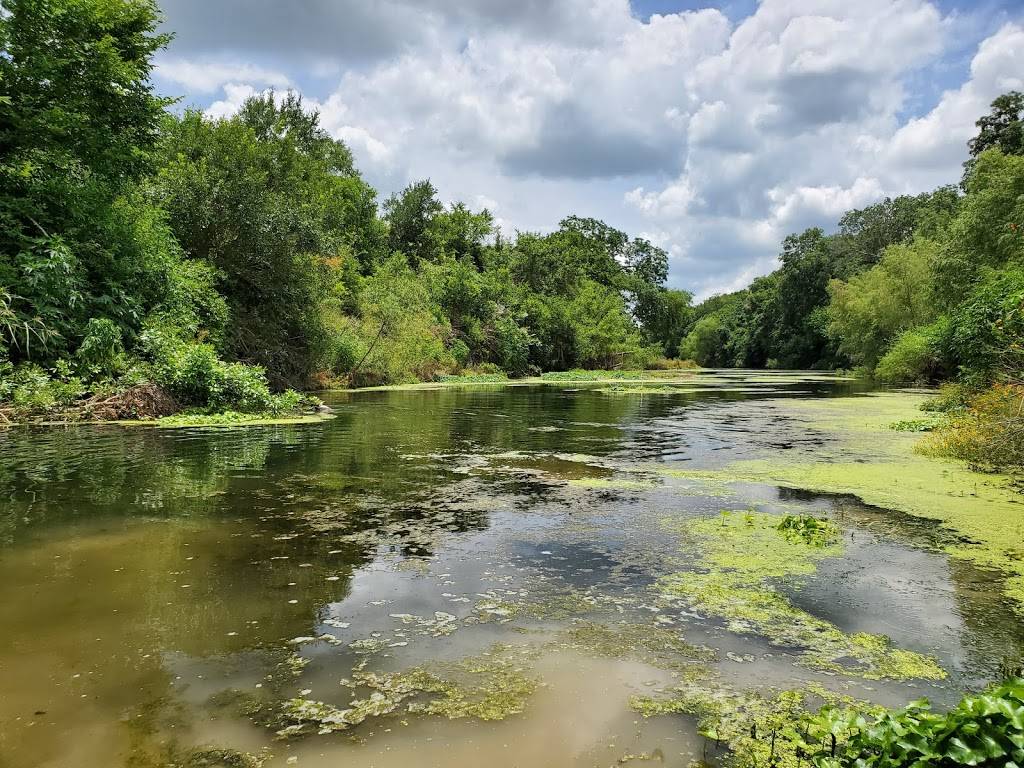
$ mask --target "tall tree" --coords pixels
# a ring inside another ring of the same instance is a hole
[[[1012,91],[998,97],[992,102],[990,112],[975,123],[979,130],[977,135],[967,143],[972,157],[976,157],[987,149],[996,148],[1005,154],[1024,155],[1024,93]]]
[[[391,251],[404,253],[412,266],[416,266],[422,261],[437,260],[436,242],[431,236],[431,223],[444,209],[443,205],[437,198],[437,191],[428,178],[409,185],[401,193],[392,195],[383,203],[384,219],[388,226],[388,244]]]
[[[169,39],[157,32],[158,12],[152,0],[3,0],[0,16],[0,251],[0,293],[5,296],[9,322],[25,331],[7,339],[13,357],[50,357],[75,345],[90,317],[112,318],[127,333],[136,330],[153,296],[145,296],[153,258],[173,258],[168,241],[140,243],[135,231],[149,215],[131,195],[134,184],[150,169],[157,130],[166,101],[154,95],[149,79],[152,57]]]
[[[180,119],[168,118],[162,149],[163,165],[151,188],[168,212],[171,225],[189,256],[212,264],[220,274],[219,287],[228,300],[232,316],[223,351],[238,360],[262,365],[275,384],[302,384],[318,365],[330,333],[323,310],[334,284],[344,281],[344,261],[364,257],[373,246],[375,228],[374,193],[353,171],[348,149],[319,128],[317,113],[303,109],[300,99],[289,95],[280,100],[272,94],[251,98],[234,118],[213,121],[196,112],[188,112]]]

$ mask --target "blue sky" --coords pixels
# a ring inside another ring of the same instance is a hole
[[[160,89],[216,116],[230,115],[248,95],[270,88],[293,88],[321,112],[324,127],[351,146],[363,175],[385,196],[420,178],[431,177],[443,198],[490,209],[506,232],[551,230],[567,214],[594,216],[665,246],[671,257],[670,283],[703,296],[739,287],[775,267],[780,239],[807,226],[832,227],[844,210],[957,181],[974,122],[997,94],[1024,87],[1024,1],[862,0],[728,0],[716,4],[688,0],[402,0],[218,0],[163,0],[167,29],[177,37],[159,59],[155,78]]]

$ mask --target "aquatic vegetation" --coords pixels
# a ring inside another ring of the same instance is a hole
[[[664,669],[675,670],[688,669],[696,663],[713,661],[716,655],[712,649],[696,646],[686,641],[678,630],[653,625],[623,621],[613,624],[577,620],[559,634],[558,645],[599,657],[616,658],[631,658]],[[702,670],[704,666],[696,666],[696,670]]]
[[[736,461],[716,470],[683,470],[649,467],[649,471],[690,480],[763,483],[828,493],[852,495],[873,506],[940,522],[939,542],[950,555],[1005,573],[1004,592],[1013,600],[1016,611],[1024,613],[1024,498],[1009,476],[976,472],[959,463],[917,453],[918,435],[887,429],[891,422],[915,418],[926,396],[907,392],[890,392],[861,397],[774,401],[775,406],[784,416],[800,419],[803,425],[831,439],[831,447],[812,456],[798,451],[775,453],[770,457]]]
[[[648,490],[656,487],[660,484],[657,480],[649,479],[634,479],[619,477],[608,478],[604,477],[584,477],[580,478],[571,478],[566,482],[572,487],[602,490]]]
[[[626,380],[630,381],[666,379],[671,378],[689,378],[695,375],[692,369],[685,368],[670,370],[588,370],[552,371],[543,373],[540,378],[544,381],[551,382],[598,381],[609,381]]]
[[[497,645],[483,654],[448,663],[436,662],[398,672],[370,672],[361,664],[340,684],[355,691],[365,691],[367,695],[353,700],[344,708],[319,701],[302,698],[289,699],[282,707],[281,720],[286,724],[276,732],[280,737],[288,737],[313,733],[324,734],[350,729],[370,719],[396,714],[437,716],[450,719],[473,718],[484,720],[500,720],[522,712],[540,683],[527,673],[525,663],[533,654],[533,650]]]
[[[811,709],[824,703],[838,711],[873,711],[870,706],[811,683],[799,689],[764,693],[755,691],[745,692],[734,691],[713,680],[698,679],[683,682],[654,696],[637,696],[630,699],[630,707],[645,717],[678,714],[685,714],[696,718],[699,733],[714,744],[715,748],[724,747],[729,751],[728,764],[737,768],[755,768],[759,766],[775,766],[779,768],[796,768],[807,763],[808,745],[806,732],[800,726],[807,721]]]
[[[595,390],[605,394],[615,395],[648,394],[679,394],[682,390],[670,386],[648,385],[639,384],[635,385],[622,385],[617,384]]]
[[[932,658],[914,652],[893,648],[888,638],[861,633],[846,634],[830,623],[796,607],[779,590],[779,586],[813,574],[820,559],[841,555],[841,546],[835,542],[832,524],[799,522],[800,518],[784,518],[762,513],[749,512],[742,515],[723,513],[719,519],[704,519],[668,524],[699,557],[701,571],[684,571],[661,578],[658,585],[665,594],[685,599],[695,608],[725,620],[731,632],[760,634],[775,645],[801,649],[801,663],[811,668],[872,679],[942,679],[946,674]]]
[[[206,748],[192,750],[179,764],[177,757],[173,764],[180,765],[184,768],[262,768],[267,759],[266,755],[255,755],[251,753],[230,749]]]
[[[786,515],[776,528],[788,539],[801,541],[812,546],[825,547],[837,538],[838,530],[834,524],[826,518],[818,518],[807,515]]]
[[[893,768],[973,766],[1000,768],[1024,764],[1024,679],[1009,679],[979,694],[966,696],[956,707],[945,713],[933,713],[927,699],[920,699],[897,711],[877,711],[873,714],[854,708],[837,709],[833,706],[825,707],[815,715],[807,717],[790,729],[792,734],[804,742],[801,751],[821,768]]]
[[[162,417],[156,420],[138,422],[130,421],[121,423],[132,426],[145,425],[163,428],[207,427],[250,425],[281,425],[314,423],[333,418],[333,414],[297,414],[293,416],[285,416],[262,413],[243,413],[231,411],[220,413],[185,413]]]
[[[503,383],[509,380],[508,375],[503,372],[493,373],[479,373],[447,374],[443,374],[437,377],[437,381],[446,384],[464,384],[487,383]]]
[[[890,429],[901,432],[930,432],[934,430],[939,426],[939,422],[933,419],[908,419],[894,422],[889,425]]]

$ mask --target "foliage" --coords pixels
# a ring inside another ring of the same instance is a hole
[[[107,318],[94,318],[89,320],[84,337],[76,353],[80,365],[92,375],[111,376],[125,368],[124,353],[121,330]]]
[[[153,95],[149,78],[152,56],[169,38],[156,32],[159,12],[150,0],[85,0],[57,2],[6,0],[0,20],[0,79],[5,97],[0,101],[0,250],[5,256],[0,262],[1,323],[12,361],[32,359],[47,366],[76,346],[90,318],[108,318],[129,334],[136,330],[157,296],[149,273],[153,252],[134,240],[135,223],[148,214],[131,192],[151,167],[152,153],[165,100]],[[171,250],[171,243],[163,242],[158,250]]]
[[[905,383],[926,382],[934,379],[943,368],[943,347],[949,332],[949,320],[941,319],[931,325],[904,331],[895,341],[878,363],[874,372],[879,380],[891,383]]]
[[[923,446],[925,452],[964,460],[976,467],[988,470],[1017,469],[1024,467],[1024,386],[1017,384],[997,384],[972,398],[966,408],[954,413],[947,423],[940,426]]]
[[[829,333],[839,340],[839,349],[854,365],[863,365],[872,371],[889,347],[903,332],[927,324],[936,318],[931,286],[933,276],[932,265],[939,245],[933,241],[918,239],[909,244],[892,245],[885,250],[880,261],[873,267],[852,277],[848,282],[833,280],[829,285]]]
[[[229,356],[263,366],[274,383],[304,383],[324,357],[330,345],[325,314],[333,286],[346,256],[370,263],[377,257],[373,223],[374,195],[353,170],[350,152],[319,127],[317,112],[305,110],[299,97],[289,93],[279,100],[272,94],[250,98],[235,117],[211,121],[198,112],[188,111],[181,119],[166,118],[161,151],[162,168],[150,185],[153,195],[167,211],[169,224],[188,256],[211,264],[218,272],[217,288],[227,300],[232,318],[222,347]]]
[[[1012,91],[998,97],[992,102],[990,112],[977,120],[976,125],[979,130],[977,135],[967,143],[971,157],[964,165],[965,170],[964,179],[968,178],[973,171],[975,158],[986,150],[994,148],[1005,154],[1024,155],[1024,93]]]
[[[776,528],[788,539],[801,541],[812,546],[824,547],[833,541],[839,533],[836,526],[825,518],[817,518],[806,515],[786,515]]]
[[[427,290],[402,255],[397,254],[388,260],[365,282],[361,296],[361,321],[359,333],[365,351],[350,373],[354,384],[398,384],[432,379],[441,372],[454,367],[455,361],[444,345],[450,334],[450,326],[445,319],[438,317]]]
[[[933,712],[925,699],[913,702],[901,710],[884,712],[876,717],[865,716],[855,709],[825,708],[789,730],[789,737],[803,741],[803,752],[818,768],[951,768],[955,766],[1010,766],[1024,763],[1024,679],[1011,679],[980,694],[966,696],[955,708],[943,714]]]
[[[963,377],[975,383],[986,383],[994,379],[1017,381],[1024,379],[1024,267],[1016,267],[1003,271],[991,271],[952,313],[951,352],[958,363]]]
[[[254,95],[232,116],[216,120],[194,110],[170,115],[150,84],[154,56],[167,42],[153,0],[5,0],[0,29],[0,350],[5,365],[3,397],[39,404],[67,399],[62,386],[95,392],[149,376],[190,406],[251,412],[277,408],[272,391],[291,386],[409,382],[474,371],[513,376],[578,368],[646,368],[684,357],[706,366],[809,368],[863,367],[890,381],[921,381],[957,376],[977,389],[993,382],[1020,382],[1024,368],[1024,168],[1020,93],[1005,94],[980,119],[962,186],[896,197],[842,215],[833,233],[815,227],[784,238],[778,269],[738,291],[693,304],[690,292],[667,288],[668,256],[664,249],[593,218],[569,215],[547,234],[521,232],[504,239],[489,211],[441,200],[429,179],[415,182],[377,206],[377,194],[359,175],[347,146],[324,131],[317,112],[292,93]]]

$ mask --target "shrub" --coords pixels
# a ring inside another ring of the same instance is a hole
[[[976,391],[965,385],[957,383],[946,383],[941,386],[938,393],[921,404],[920,410],[927,412],[949,413],[959,411],[965,408]]]
[[[89,376],[113,376],[126,367],[121,331],[111,320],[104,318],[93,318],[88,321],[85,335],[76,353],[82,372]]]
[[[271,393],[263,368],[241,363],[227,363],[220,359],[213,347],[207,344],[181,341],[165,329],[149,329],[143,336],[143,345],[150,359],[149,371],[154,381],[167,389],[184,404],[203,408],[213,411],[236,411],[246,413],[280,413],[297,408],[303,401],[301,395],[290,391],[277,395]]]
[[[80,378],[70,375],[70,366],[65,362],[58,362],[58,368],[51,373],[36,364],[24,363],[12,369],[8,368],[8,372],[0,381],[0,401],[10,401],[18,411],[27,414],[43,413],[52,409],[71,405],[85,394],[86,388]]]
[[[995,273],[976,287],[953,314],[953,329],[950,345],[965,378],[983,384],[997,378],[1020,378],[1024,373],[1024,269],[1017,268],[1003,273]]]
[[[952,768],[956,766],[974,766],[992,768],[1024,764],[1024,680],[1014,678],[981,694],[966,696],[957,707],[944,714],[933,713],[927,700],[919,700],[898,711],[884,713],[870,720],[856,711],[841,712],[827,707],[801,725],[802,733],[791,735],[803,738],[805,754],[809,752],[812,764],[821,768]]]
[[[992,470],[1024,467],[1024,385],[998,384],[971,399],[967,407],[952,416],[949,422],[937,428],[920,449],[926,453],[961,459],[981,469]]]
[[[931,325],[913,329],[903,332],[878,363],[874,374],[882,381],[890,383],[908,383],[925,382],[936,378],[943,369],[945,356],[943,351],[950,328],[948,319],[941,318]]]

